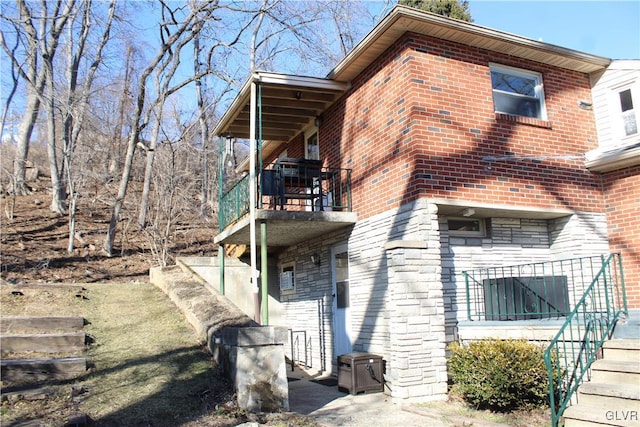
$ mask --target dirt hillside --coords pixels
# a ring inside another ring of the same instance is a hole
[[[98,192],[80,199],[77,217],[75,249],[71,255],[67,251],[69,230],[68,217],[58,216],[50,211],[49,206],[51,200],[48,187],[50,183],[45,179],[30,183],[34,190],[32,194],[25,196],[2,195],[0,202],[0,277],[12,283],[48,283],[53,282],[84,283],[107,282],[118,283],[147,281],[149,268],[160,264],[159,258],[152,249],[155,243],[148,231],[138,230],[136,224],[135,191],[131,191],[120,222],[115,243],[115,256],[107,257],[102,249],[109,221],[110,207],[105,201],[106,197]],[[214,254],[213,238],[215,234],[214,223],[198,218],[195,200],[192,217],[182,219],[171,235],[169,265],[176,256],[208,256]]]

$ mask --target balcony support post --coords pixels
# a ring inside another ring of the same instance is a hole
[[[269,324],[268,299],[268,267],[267,244],[267,224],[264,220],[260,222],[261,232],[261,280],[260,284],[261,288],[261,311],[262,325],[265,326]]]
[[[249,210],[250,232],[250,247],[251,279],[254,297],[254,321],[260,323],[260,309],[256,247],[256,194],[256,135],[257,97],[256,82],[252,81],[251,85],[250,104],[250,123],[249,156],[250,163],[249,166]]]

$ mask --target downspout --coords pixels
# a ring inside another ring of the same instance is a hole
[[[224,284],[225,276],[225,256],[224,245],[220,244],[218,248],[219,268],[219,291],[221,295],[225,296],[225,282]]]
[[[254,321],[260,323],[260,307],[258,281],[257,259],[256,228],[255,219],[256,221],[256,125],[257,101],[256,80],[251,82],[250,105],[250,135],[249,155],[250,159],[249,170],[249,202],[250,206],[249,213],[250,230],[251,282],[253,286],[254,302]]]

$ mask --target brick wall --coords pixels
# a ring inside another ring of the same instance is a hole
[[[640,178],[640,166],[636,166],[603,174],[604,188],[609,228],[609,235],[611,251],[621,253],[622,257],[629,308],[634,309],[640,309]]]
[[[320,132],[322,158],[328,157],[330,165],[353,169],[353,206],[363,218],[423,197],[431,197],[554,208],[569,208],[584,211],[603,212],[604,204],[598,177],[584,168],[583,153],[597,146],[593,112],[579,109],[578,101],[591,99],[589,79],[587,75],[466,46],[413,34],[407,34],[353,82],[354,88],[326,113]],[[516,120],[493,112],[489,62],[542,72],[548,120]]]

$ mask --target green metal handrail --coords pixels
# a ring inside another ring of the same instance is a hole
[[[591,283],[545,351],[544,358],[548,373],[551,414],[553,427],[556,427],[564,411],[571,402],[572,398],[605,342],[610,336],[617,321],[622,317],[628,315],[628,309],[620,254],[611,254],[607,257],[601,256],[601,267]]]
[[[250,177],[247,175],[243,177],[222,196],[219,202],[219,231],[223,231],[227,226],[235,222],[243,216],[249,213],[249,181]]]

